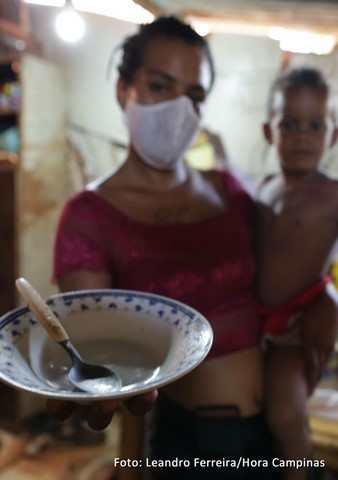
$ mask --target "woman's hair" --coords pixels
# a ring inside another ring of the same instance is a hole
[[[132,82],[135,73],[143,63],[148,47],[161,39],[172,39],[179,40],[189,45],[197,47],[204,51],[210,64],[212,84],[215,76],[214,64],[208,44],[192,27],[173,16],[163,16],[158,18],[151,23],[140,25],[138,33],[134,35],[127,37],[121,46],[122,50],[122,58],[118,67],[118,71],[121,77],[128,83]]]
[[[284,92],[305,87],[310,87],[322,93],[325,97],[329,97],[330,90],[327,82],[324,76],[320,70],[309,67],[303,67],[301,68],[296,68],[286,71],[275,79],[271,87],[268,102],[268,115],[270,119],[273,112],[273,105],[275,96],[277,92]]]

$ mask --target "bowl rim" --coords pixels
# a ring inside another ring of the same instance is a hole
[[[141,382],[130,385],[130,390],[127,385],[123,391],[111,393],[99,394],[85,392],[52,390],[45,391],[21,383],[12,378],[0,369],[0,380],[22,391],[38,395],[41,397],[68,400],[84,403],[106,399],[122,399],[137,395],[152,390],[160,388],[173,382],[186,375],[197,367],[207,356],[211,348],[213,341],[213,331],[211,325],[204,315],[192,307],[180,301],[161,295],[143,291],[124,289],[112,289],[90,289],[76,290],[52,294],[46,298],[46,303],[53,308],[55,300],[64,300],[71,299],[109,296],[109,295],[122,297],[133,296],[144,299],[152,298],[168,306],[176,308],[189,317],[193,319],[197,317],[204,325],[207,337],[203,350],[199,348],[199,354],[194,362],[190,365],[182,369],[177,373],[162,379],[156,379],[156,377],[145,384]],[[0,334],[3,329],[15,319],[30,312],[29,306],[20,306],[0,316]],[[60,315],[61,320],[67,317]]]

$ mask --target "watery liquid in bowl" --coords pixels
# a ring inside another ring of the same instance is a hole
[[[84,360],[91,363],[98,363],[113,369],[121,378],[123,387],[127,387],[136,383],[148,383],[157,376],[164,358],[160,358],[156,351],[147,346],[140,345],[124,340],[115,341],[102,340],[95,342],[89,341],[81,343],[77,347]],[[50,357],[48,362],[43,369],[43,373],[48,384],[54,388],[62,390],[75,390],[68,377],[68,372],[71,366],[71,361],[65,355],[61,347],[57,346],[50,351]],[[108,393],[112,390],[106,379],[95,380],[87,381],[95,384],[95,392],[100,393]]]

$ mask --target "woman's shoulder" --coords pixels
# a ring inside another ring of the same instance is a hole
[[[72,218],[76,219],[85,218],[89,220],[92,218],[100,218],[106,216],[107,210],[108,209],[111,218],[113,208],[106,199],[94,190],[85,188],[72,194],[66,202],[61,213],[63,218],[72,219]]]
[[[85,188],[81,190],[73,193],[71,195],[68,199],[65,204],[65,209],[75,209],[84,207],[96,201],[97,194],[93,191],[89,189]]]

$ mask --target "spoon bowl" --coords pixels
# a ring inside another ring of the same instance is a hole
[[[25,278],[20,278],[15,281],[17,289],[35,317],[45,329],[50,336],[69,354],[72,360],[73,364],[68,373],[69,380],[80,390],[87,392],[107,393],[114,392],[121,389],[122,385],[121,379],[114,371],[107,367],[100,365],[85,362],[70,340],[68,335],[62,324],[39,294],[29,282]]]

